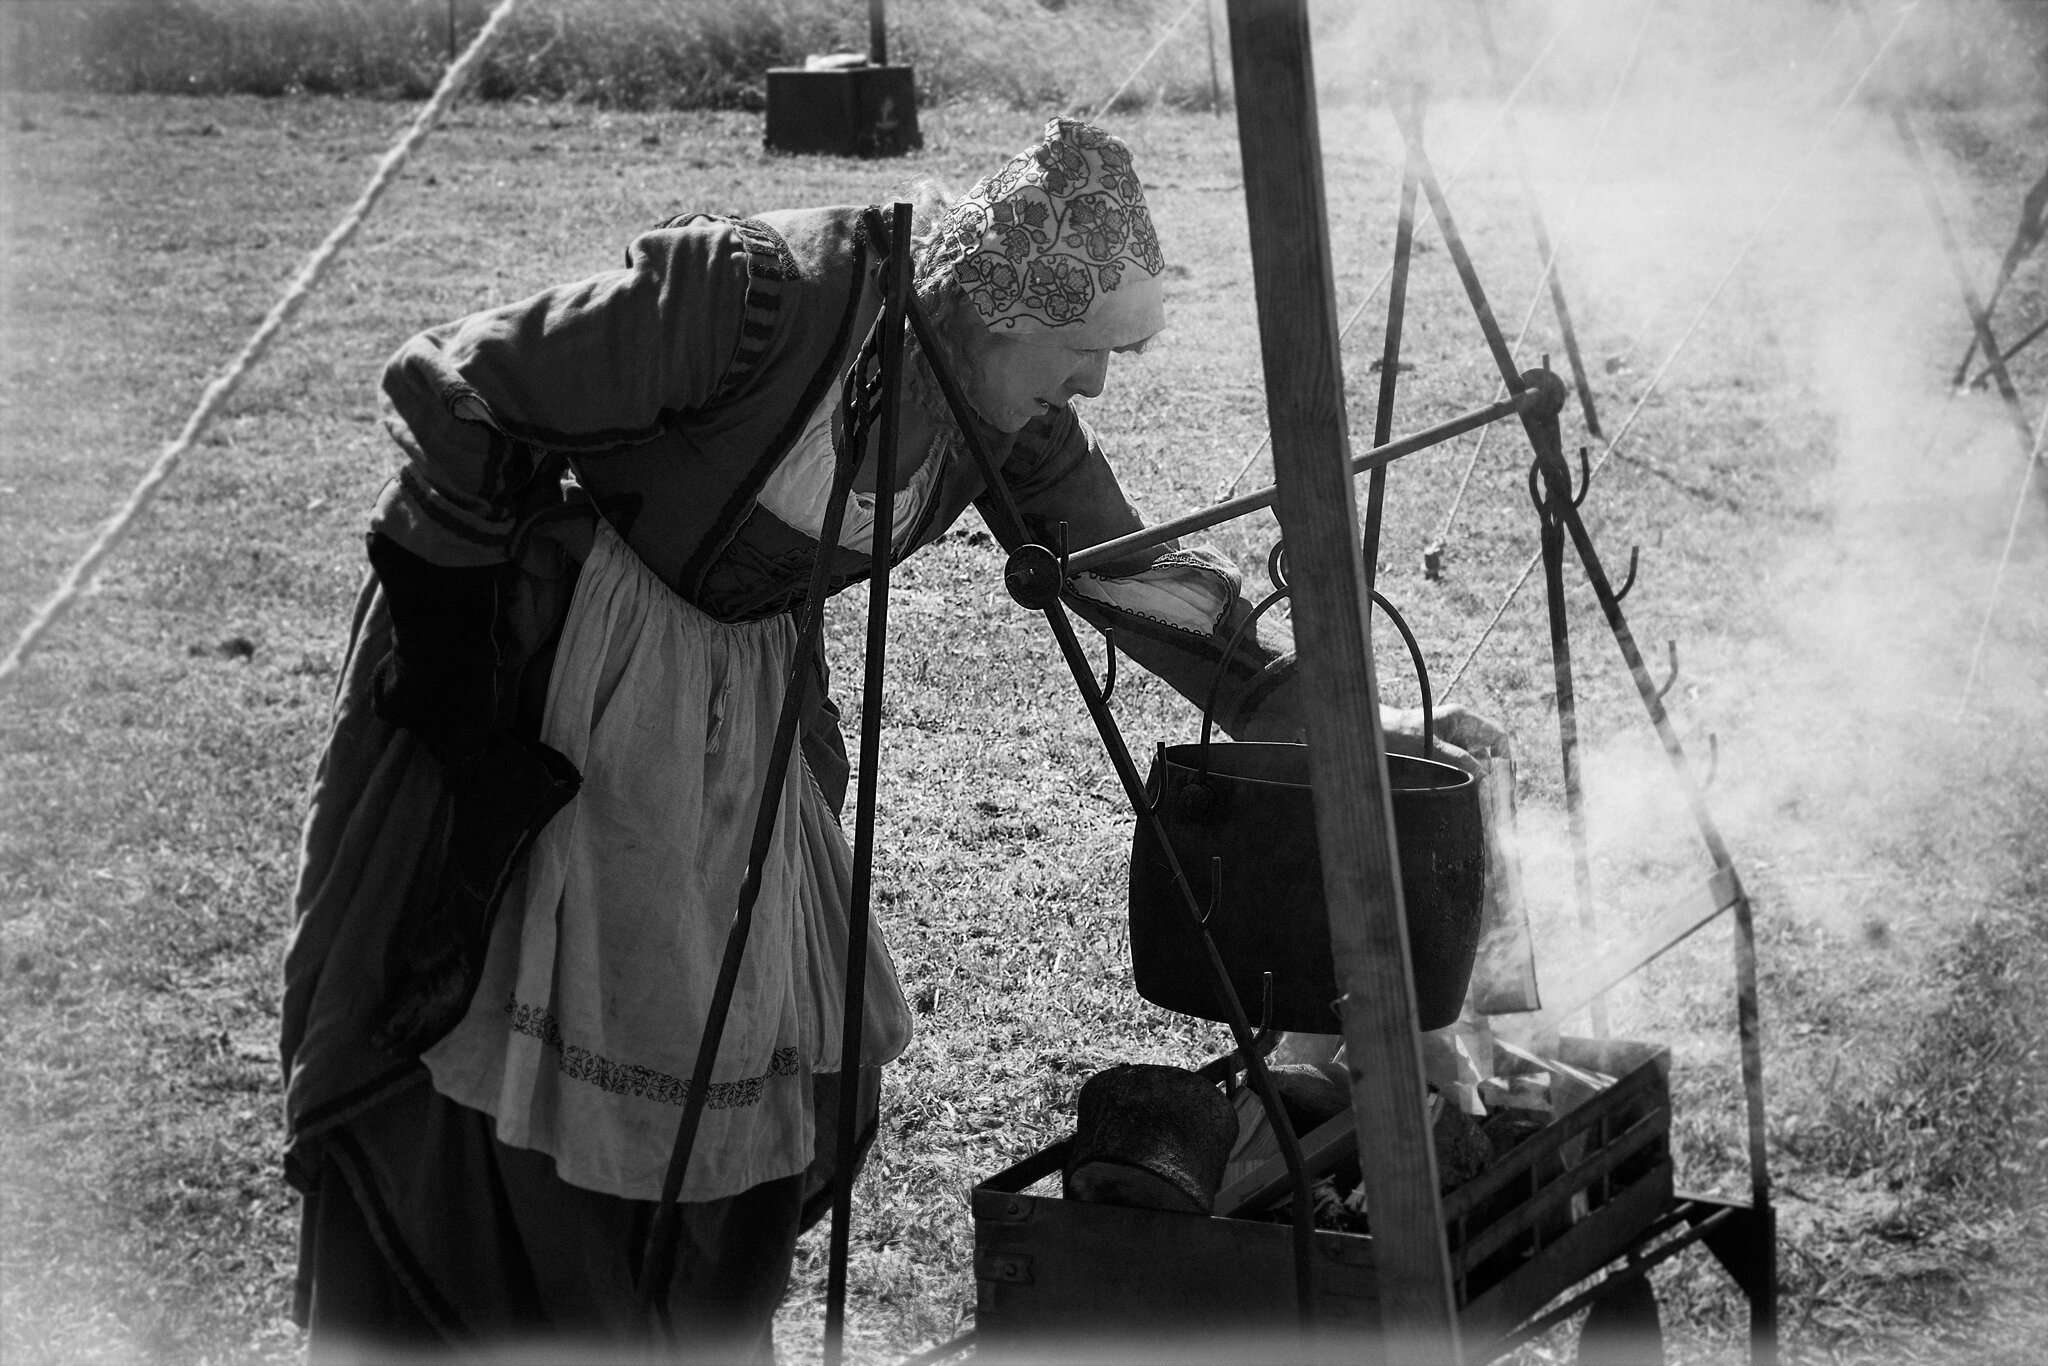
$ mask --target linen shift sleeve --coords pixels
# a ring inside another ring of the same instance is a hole
[[[1250,609],[1235,567],[1208,547],[1183,548],[1170,539],[1068,580],[1065,597],[1070,608],[1099,629],[1114,629],[1116,648],[1201,707],[1222,669],[1218,723],[1234,736],[1272,698],[1289,671],[1273,667],[1282,654],[1248,631],[1226,661],[1224,649]],[[1123,490],[1092,428],[1070,407],[1029,424],[1018,436],[1003,470],[1030,539],[1051,547],[1063,521],[1070,553],[1139,530],[1146,524]],[[1003,522],[983,495],[984,514],[992,528]]]
[[[660,434],[667,415],[700,407],[713,398],[732,363],[745,321],[747,253],[729,221],[701,218],[645,234],[630,244],[625,267],[422,332],[401,347],[384,372],[385,421],[406,456],[402,470],[381,495],[370,527],[436,565],[463,567],[502,563],[510,553],[519,500],[551,454],[628,446]]]

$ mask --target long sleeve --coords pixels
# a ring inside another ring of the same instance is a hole
[[[1262,706],[1287,705],[1278,687],[1288,671],[1273,667],[1281,654],[1249,631],[1226,662],[1223,653],[1249,610],[1236,569],[1213,550],[1165,541],[1091,573],[1078,574],[1067,584],[1067,604],[1098,629],[1114,628],[1116,648],[1200,707],[1206,702],[1221,665],[1226,675],[1221,690],[1219,724],[1236,735]],[[1146,524],[1120,485],[1092,429],[1070,408],[1026,426],[1013,446],[1003,471],[1031,539],[1050,546],[1064,521],[1069,549],[1078,550],[1139,530]]]
[[[426,331],[408,341],[389,362],[383,380],[387,422],[407,461],[381,498],[371,526],[430,562],[451,566],[487,566],[507,559],[521,501],[550,453],[616,450],[653,439],[673,415],[700,408],[719,395],[747,325],[748,249],[727,220],[701,219],[645,234],[629,246],[626,267]]]

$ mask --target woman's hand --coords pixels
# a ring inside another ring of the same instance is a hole
[[[1509,749],[1509,734],[1498,724],[1454,703],[1435,708],[1433,716],[1435,746],[1429,757],[1458,766],[1479,776],[1494,755]],[[1391,754],[1422,755],[1423,716],[1420,708],[1381,707],[1381,714],[1387,749]]]
[[[1249,704],[1226,728],[1237,740],[1296,742],[1305,740],[1305,717],[1301,701],[1303,689],[1293,653],[1285,654],[1268,665],[1239,693]],[[1479,774],[1493,755],[1509,749],[1509,734],[1498,724],[1455,703],[1434,709],[1435,745],[1430,757]],[[1421,755],[1423,719],[1420,708],[1381,707],[1381,722],[1389,753]]]

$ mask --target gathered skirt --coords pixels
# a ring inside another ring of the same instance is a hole
[[[478,992],[463,1022],[424,1058],[442,1095],[493,1116],[501,1142],[550,1154],[563,1181],[634,1201],[658,1197],[742,882],[796,632],[788,616],[732,625],[709,618],[665,587],[606,526],[600,525],[557,650],[541,738],[573,761],[585,776],[579,795],[541,834],[494,930]],[[851,860],[845,836],[800,758],[793,755],[779,795],[781,807],[682,1200],[713,1201],[805,1170],[818,1140],[812,1076],[839,1071]],[[910,1017],[880,932],[870,937],[863,1063],[884,1064],[908,1046]]]

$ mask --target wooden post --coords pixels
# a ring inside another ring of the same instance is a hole
[[[1429,1123],[1371,652],[1359,521],[1348,466],[1348,436],[1306,0],[1228,0],[1229,28],[1281,529],[1287,541],[1306,699],[1310,765],[1332,938],[1389,1363],[1454,1366],[1461,1358]]]
[[[871,65],[884,66],[888,63],[885,9],[885,0],[868,0],[870,37],[869,46],[869,60]]]

